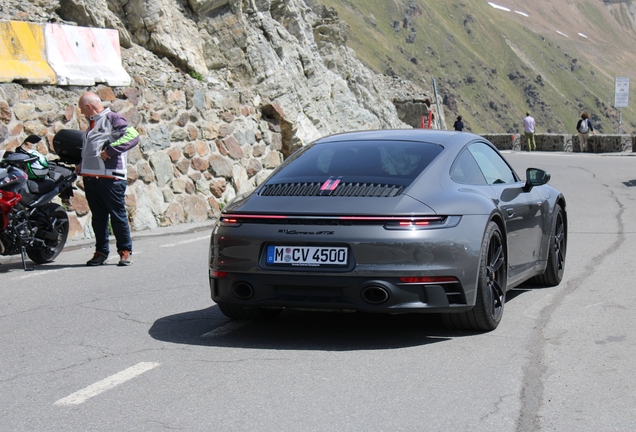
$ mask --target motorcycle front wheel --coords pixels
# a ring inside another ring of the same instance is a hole
[[[63,207],[55,204],[48,204],[42,208],[42,214],[36,219],[31,221],[32,225],[37,228],[37,232],[36,236],[39,240],[35,246],[26,249],[28,257],[36,264],[42,264],[52,262],[60,253],[64,247],[69,233],[69,223],[68,216]]]

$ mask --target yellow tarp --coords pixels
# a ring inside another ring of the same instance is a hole
[[[54,72],[47,62],[46,57],[45,41],[43,28],[40,24],[14,21],[0,21],[0,82],[6,82],[19,81],[34,84],[54,84],[56,80]]]

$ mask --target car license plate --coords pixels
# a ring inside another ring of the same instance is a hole
[[[348,247],[304,246],[268,246],[267,253],[266,262],[271,265],[292,266],[317,267],[346,267],[348,263]]]

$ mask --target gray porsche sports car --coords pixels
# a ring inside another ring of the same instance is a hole
[[[495,330],[503,315],[506,291],[532,278],[535,285],[557,286],[563,278],[567,241],[567,215],[564,195],[547,184],[551,176],[541,169],[529,168],[522,180],[491,143],[478,135],[446,131],[412,130],[378,130],[338,134],[320,139],[296,151],[253,192],[236,198],[224,208],[211,236],[209,267],[211,296],[225,315],[235,319],[262,319],[275,317],[284,309],[358,311],[388,313],[441,313],[447,326],[473,330]]]

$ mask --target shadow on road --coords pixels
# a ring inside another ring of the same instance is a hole
[[[52,263],[44,264],[35,264],[31,261],[26,261],[27,271],[48,271],[80,267],[86,267],[85,263],[79,264],[56,264]],[[15,261],[13,262],[0,263],[0,274],[7,273],[24,272],[23,265],[21,261]],[[118,264],[115,261],[114,265]]]
[[[424,345],[448,340],[452,338],[477,334],[473,332],[450,331],[443,327],[438,316],[427,314],[393,315],[357,313],[313,312],[285,311],[275,320],[262,322],[230,321],[222,315],[216,305],[209,308],[168,316],[157,320],[149,330],[150,336],[158,340],[181,344],[201,345],[238,348],[291,350],[316,350],[337,351],[393,349]],[[209,333],[226,325],[234,328],[226,333],[221,331],[216,336]]]
[[[442,325],[440,314],[404,314],[400,315],[303,311],[284,311],[276,320],[256,322],[228,320],[215,305],[205,309],[177,314],[158,319],[149,330],[150,337],[170,343],[239,348],[293,350],[317,350],[336,351],[396,349],[446,341],[458,337],[479,335],[481,332],[474,332],[448,329]],[[528,289],[515,289],[507,292],[506,302],[512,301],[516,297],[528,291]]]

